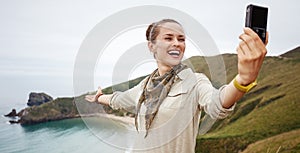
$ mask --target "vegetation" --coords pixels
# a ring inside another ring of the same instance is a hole
[[[300,67],[300,48],[297,48],[279,57],[267,57],[265,61],[258,79],[259,85],[252,91],[243,97],[238,103],[234,113],[229,117],[223,120],[218,121],[206,135],[200,136],[197,139],[196,152],[240,152],[244,150],[247,152],[295,152],[299,151],[300,142],[299,139],[294,139],[293,134],[299,134],[300,126],[300,111],[299,98],[300,78],[297,76],[300,72],[299,65]],[[232,57],[224,55],[223,58],[224,59],[229,80],[231,80],[236,72],[235,73],[236,67],[235,61],[229,61]]]
[[[117,116],[123,116],[125,115],[134,117],[134,114],[133,114],[124,110],[112,110],[109,106],[105,106],[95,103],[91,103],[87,102],[84,98],[86,94],[80,96],[72,98],[58,98],[50,102],[48,102],[38,106],[34,106],[26,108],[22,111],[21,119],[18,121],[23,125],[25,125],[46,122],[56,120],[58,120],[78,117],[88,115],[92,115],[98,113],[103,113],[114,114]],[[145,76],[132,80],[128,82],[122,83],[103,89],[103,92],[106,94],[112,93],[112,91],[124,91],[131,88],[139,83]],[[94,94],[94,92],[88,94]]]
[[[300,74],[300,48],[297,48],[278,57],[267,57],[264,62],[261,72],[258,78],[259,85],[240,100],[237,104],[235,111],[226,119],[217,121],[208,133],[197,137],[196,152],[216,152],[220,153],[225,152],[231,153],[238,152],[300,152],[300,142],[299,138],[300,130],[300,103],[299,105],[300,77],[297,75]],[[108,107],[99,107],[99,104],[92,104],[85,102],[84,97],[86,95],[82,95],[74,98],[59,98],[49,103],[38,106],[26,108],[25,115],[20,119],[29,123],[41,122],[41,119],[48,118],[44,121],[73,117],[77,117],[79,113],[84,114],[99,112],[113,113],[121,116],[127,113],[123,110],[119,111],[114,111]],[[200,72],[205,74],[212,80],[215,87],[219,87],[233,79],[237,73],[237,58],[235,54],[226,54],[212,57],[202,57],[198,56],[192,57],[184,62],[196,72]],[[132,87],[146,77],[144,76],[134,80],[103,89],[103,93],[111,93],[116,90],[123,91]],[[80,110],[76,109],[75,105],[80,106]]]

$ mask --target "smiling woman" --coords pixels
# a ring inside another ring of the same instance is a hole
[[[86,98],[89,102],[98,102],[105,105],[109,105],[114,109],[124,109],[131,112],[134,107],[133,113],[135,113],[135,127],[138,132],[132,133],[128,131],[132,142],[131,151],[154,152],[168,152],[179,153],[186,152],[190,153],[195,151],[196,137],[198,133],[201,111],[205,111],[212,119],[224,118],[233,111],[236,101],[240,99],[252,86],[255,81],[266,53],[265,45],[251,29],[245,28],[244,33],[239,36],[241,41],[237,48],[238,54],[238,74],[234,80],[218,89],[214,88],[208,78],[203,74],[199,73],[195,73],[182,62],[186,47],[185,41],[186,37],[182,25],[173,19],[164,19],[150,24],[146,32],[146,37],[148,41],[147,47],[153,55],[157,64],[157,68],[147,77],[136,86],[124,92],[115,92],[109,95],[103,95],[100,87],[95,95],[87,95]]]
[[[183,29],[179,23],[177,21],[169,19],[165,19],[160,21],[156,23],[151,24],[148,28],[146,34],[146,38],[147,36],[149,50],[153,53],[158,65],[158,71],[160,75],[163,75],[173,67],[176,65],[178,65],[181,61],[183,57],[185,49],[185,37]]]

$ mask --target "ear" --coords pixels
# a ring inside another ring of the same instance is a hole
[[[154,44],[150,41],[148,41],[148,47],[150,51],[150,52],[154,53],[155,52],[154,49]]]

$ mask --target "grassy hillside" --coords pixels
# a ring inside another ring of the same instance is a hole
[[[242,153],[249,153],[264,152],[268,152],[272,153],[275,152],[288,153],[295,152],[293,153],[300,152],[300,129],[297,130],[293,130],[289,132],[287,132],[271,137],[261,140],[249,145]]]
[[[264,62],[261,72],[258,78],[258,86],[239,101],[234,112],[226,119],[217,121],[208,133],[197,138],[196,152],[216,152],[220,153],[225,152],[231,153],[244,151],[245,152],[275,152],[279,150],[279,152],[299,152],[300,145],[299,138],[294,135],[299,135],[300,125],[300,76],[300,48],[295,49],[280,56],[274,57],[267,57]],[[78,115],[78,111],[76,109],[76,105],[81,107],[80,113],[89,113],[102,111],[98,104],[91,104],[84,101],[84,95],[80,95],[74,102],[74,98],[61,98],[57,99],[52,102],[38,106],[27,108],[25,115],[21,119],[30,123],[60,119],[61,116],[67,118]],[[237,73],[237,58],[235,54],[226,54],[212,57],[202,57],[198,56],[192,57],[185,62],[197,72],[205,73],[210,78],[213,76],[212,82],[215,87],[219,87],[224,84],[223,76],[226,76],[225,82],[230,82]],[[125,90],[132,87],[141,81],[145,76],[111,87],[102,90],[105,93],[111,93],[115,90]],[[109,113],[113,113],[119,115],[123,115],[124,111],[113,111],[108,107],[104,107],[104,110]],[[226,67],[226,72],[223,71],[222,66]]]
[[[300,97],[299,98],[300,90],[300,78],[298,75],[300,72],[299,50],[297,49],[278,57],[267,57],[265,61],[258,79],[259,84],[255,89],[246,95],[243,99],[239,101],[234,113],[229,118],[217,122],[211,131],[204,136],[198,137],[196,150],[199,152],[238,152],[244,150],[248,145],[247,149],[251,150],[252,145],[248,146],[250,144],[255,142],[261,140],[294,130],[300,129],[300,103],[299,105]],[[233,57],[234,55],[225,55],[223,57],[226,65],[229,81],[236,73],[236,65]],[[271,144],[270,150],[279,149],[274,145],[273,149]],[[298,141],[296,146],[300,147]],[[276,143],[280,143],[280,139]],[[280,151],[284,151],[283,147]],[[296,56],[289,56],[291,55],[298,55]],[[284,55],[289,55],[288,57]]]

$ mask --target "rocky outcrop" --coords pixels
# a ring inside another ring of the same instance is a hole
[[[24,111],[24,109],[23,109],[19,112],[17,113],[16,109],[11,109],[13,110],[9,113],[3,116],[8,117],[21,117],[23,115]]]
[[[9,120],[9,121],[11,124],[20,123],[21,120],[20,119],[24,113],[25,109],[23,109],[19,112],[17,113],[16,109],[11,109],[13,110],[9,113],[3,116],[8,117],[9,117],[13,120]]]
[[[59,120],[79,117],[84,116],[93,116],[99,114],[107,113],[109,114],[113,114],[117,116],[129,116],[122,110],[113,110],[108,106],[104,106],[97,103],[92,103],[88,102],[84,99],[85,95],[82,95],[77,97],[73,97],[57,98],[53,100],[52,98],[44,93],[36,93],[32,92],[29,96],[29,99],[27,104],[32,107],[27,107],[23,109],[17,113],[16,110],[12,110],[12,112],[6,115],[16,116],[9,121],[11,124],[18,123],[22,125],[29,125],[33,124]]]
[[[23,109],[19,112],[17,114],[15,110],[8,114],[13,115],[17,116],[13,118],[9,122],[12,124],[18,123],[22,125],[29,125],[33,124],[59,120],[65,119],[74,118],[85,116],[92,116],[105,113],[113,114],[119,116],[124,116],[124,112],[120,111],[114,111],[108,106],[103,106],[99,104],[95,103],[92,103],[85,101],[83,96],[79,98],[73,98],[75,97],[69,98],[58,98],[50,102],[48,102],[42,105],[29,107]],[[77,109],[78,107],[80,108],[80,112],[79,113]]]
[[[16,109],[11,109],[13,110],[9,113],[3,116],[8,117],[16,117],[17,115]]]
[[[29,94],[29,98],[27,104],[29,106],[36,106],[40,105],[44,103],[46,103],[53,100],[54,99],[50,96],[44,93],[38,93],[32,92]]]

